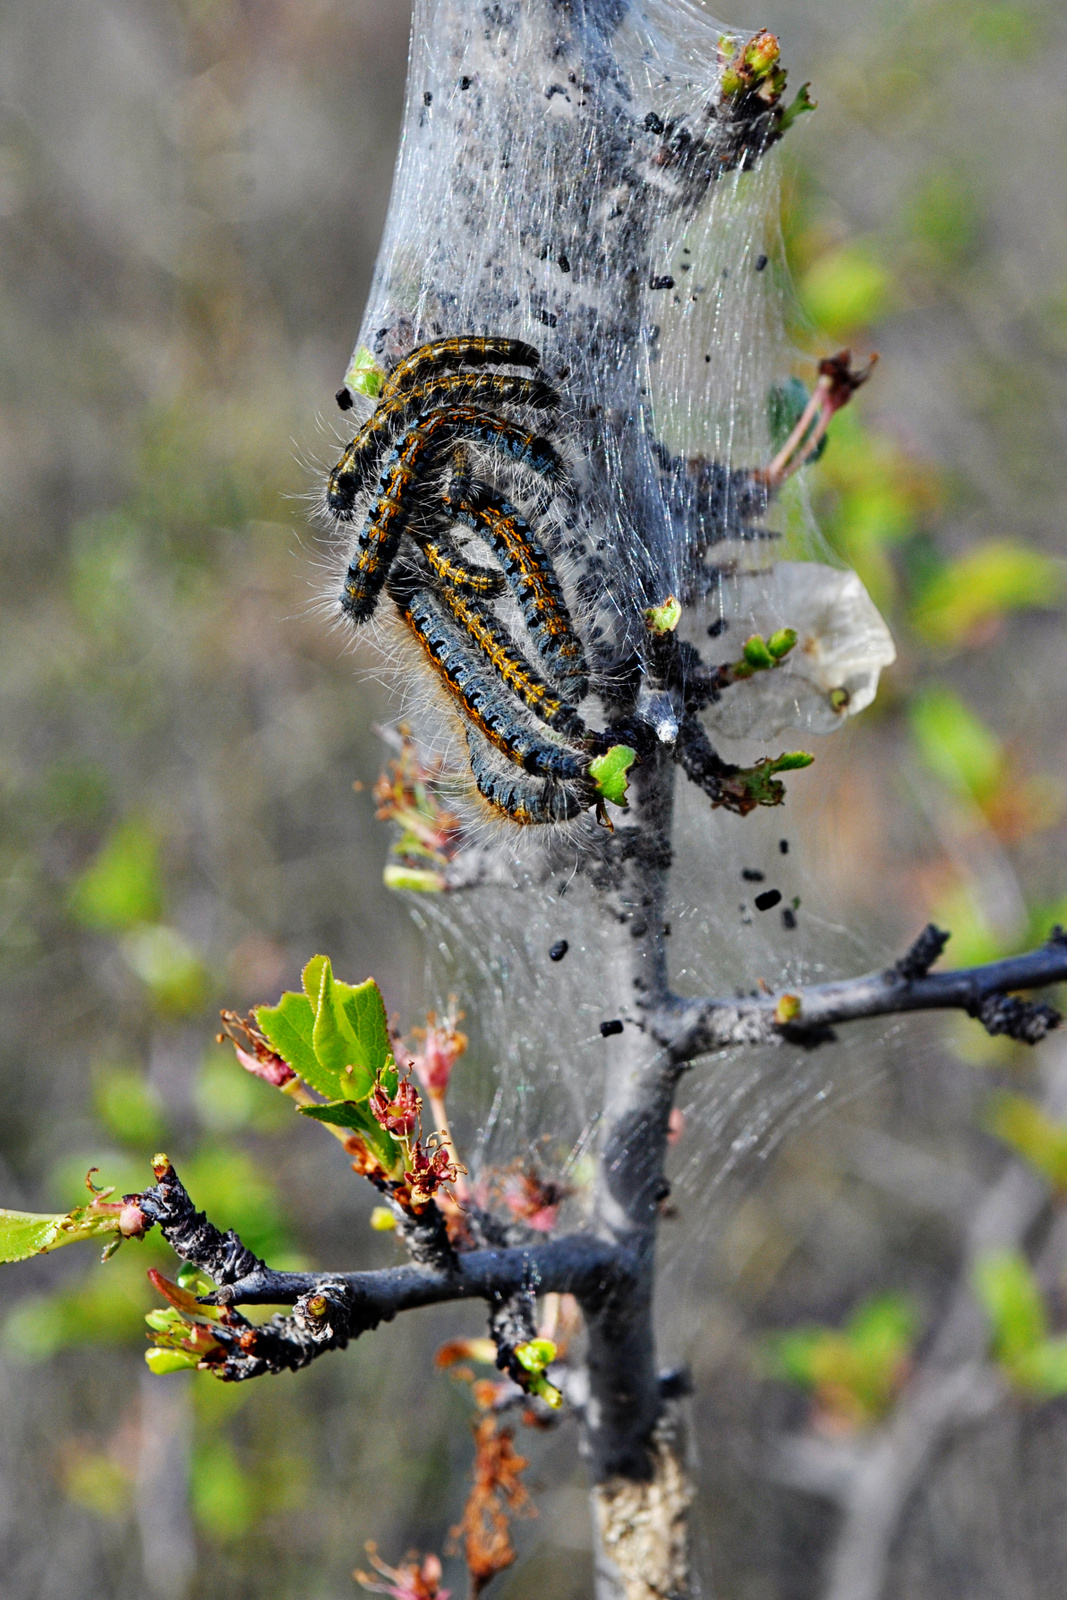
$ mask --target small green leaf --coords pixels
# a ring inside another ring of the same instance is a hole
[[[162,1375],[197,1367],[199,1360],[198,1355],[168,1348],[152,1347],[145,1352],[145,1362],[155,1375]]]
[[[1025,609],[1047,609],[1059,605],[1065,593],[1065,568],[1063,562],[1018,543],[1002,540],[980,543],[936,573],[923,588],[911,617],[916,627],[933,643],[953,647],[966,643],[973,636],[982,637],[982,627],[1007,612]]]
[[[797,642],[798,635],[794,629],[786,627],[775,631],[767,640],[767,648],[777,663],[792,651]]]
[[[779,127],[783,135],[800,115],[817,109],[818,102],[813,101],[809,95],[810,83],[805,83],[801,87],[794,99],[783,111]]]
[[[74,884],[69,901],[72,914],[83,926],[103,931],[121,931],[158,918],[162,903],[162,888],[157,845],[154,835],[140,822],[127,821],[116,828],[93,861]]]
[[[390,889],[400,891],[405,890],[420,893],[439,893],[445,889],[445,882],[440,872],[426,869],[417,869],[397,863],[389,863],[385,868],[383,874],[383,884]]]
[[[1029,1263],[1020,1252],[1004,1251],[987,1254],[977,1262],[974,1271],[974,1287],[993,1325],[993,1351],[997,1359],[1009,1369],[1047,1337],[1047,1317],[1042,1297]]]
[[[995,1097],[986,1119],[988,1130],[1011,1146],[1026,1160],[1058,1191],[1067,1190],[1067,1124],[1053,1120],[1027,1097],[1005,1093]]]
[[[378,396],[385,377],[384,370],[378,366],[371,351],[366,346],[359,346],[345,375],[345,384],[351,391],[365,395],[372,399]]]
[[[601,797],[621,807],[625,806],[628,786],[626,774],[636,759],[636,750],[624,745],[614,745],[605,754],[591,761],[589,771]]]
[[[738,785],[743,790],[746,805],[776,806],[781,804],[786,796],[784,786],[775,776],[781,772],[806,768],[814,762],[814,756],[803,751],[785,752],[775,759],[765,758],[750,768],[743,768],[729,778],[730,785]]]
[[[909,710],[910,725],[923,760],[932,772],[954,793],[981,803],[997,790],[1004,776],[1005,762],[1002,745],[954,692],[944,687],[932,687],[913,698]]]
[[[401,1162],[400,1147],[390,1134],[374,1119],[365,1101],[338,1100],[327,1105],[300,1107],[301,1114],[318,1121],[341,1127],[349,1128],[358,1133],[384,1167],[390,1172],[394,1172]]]
[[[799,295],[805,311],[817,325],[834,337],[843,337],[879,319],[889,309],[892,287],[890,276],[870,247],[861,242],[855,242],[818,258],[808,270],[799,285]]]
[[[660,636],[675,631],[682,617],[682,606],[675,596],[671,595],[660,604],[646,609],[644,615],[646,626],[653,635]]]
[[[320,1092],[329,1095],[337,1094],[337,1085],[332,1076],[323,1073],[313,1047],[314,1010],[306,995],[287,990],[275,1007],[261,1006],[256,1009],[257,1023],[273,1048],[301,1079]]]
[[[765,640],[759,634],[749,637],[745,642],[743,648],[743,660],[755,671],[767,670],[776,666],[776,659],[770,650]]]
[[[1011,1377],[1018,1386],[1044,1398],[1052,1398],[1067,1394],[1067,1338],[1045,1339],[1018,1358],[1011,1368]]]
[[[88,1206],[64,1214],[33,1214],[0,1208],[0,1262],[17,1262],[41,1253],[49,1252],[68,1244],[117,1233],[119,1220],[117,1213],[91,1214]]]

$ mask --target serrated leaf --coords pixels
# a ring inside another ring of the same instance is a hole
[[[400,1164],[401,1154],[398,1144],[388,1132],[377,1123],[365,1102],[338,1100],[327,1105],[300,1107],[301,1114],[321,1122],[350,1129],[358,1133],[386,1169],[391,1172]]]
[[[322,1073],[313,1045],[314,1012],[307,996],[286,990],[275,1007],[261,1006],[256,1009],[257,1023],[272,1047],[301,1079],[320,1092],[330,1095],[337,1094],[336,1082]]]
[[[343,987],[334,978],[328,958],[321,967],[320,987],[313,1031],[313,1044],[320,1068],[330,1081],[330,1087],[321,1089],[333,1099],[361,1098],[369,1092],[373,1080],[363,1046],[349,1022],[344,1007]]]
[[[373,977],[358,986],[336,983],[336,988],[349,1024],[362,1046],[368,1073],[366,1093],[369,1094],[377,1073],[386,1069],[392,1061],[392,1056],[387,1017],[381,993]],[[362,1098],[362,1093],[353,1093],[354,1083],[348,1087],[353,1098]]]
[[[0,1262],[12,1263],[74,1243],[118,1232],[118,1214],[90,1215],[86,1206],[64,1214],[33,1214],[0,1208]]]
[[[323,970],[329,963],[329,958],[322,955],[315,955],[307,963],[302,972],[302,983],[304,992],[312,1008],[313,1013],[317,1010],[321,988]]]

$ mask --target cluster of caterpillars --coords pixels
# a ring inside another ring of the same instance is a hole
[[[370,501],[354,544],[340,597],[341,611],[357,625],[370,618],[385,591],[412,632],[462,717],[476,789],[494,811],[521,825],[569,822],[599,800],[590,767],[599,743],[575,708],[589,690],[586,658],[552,561],[538,532],[508,498],[473,472],[469,447],[495,453],[559,489],[566,477],[563,461],[549,440],[528,431],[499,408],[551,412],[560,396],[538,371],[540,352],[517,339],[467,336],[442,339],[419,347],[399,362],[380,387],[376,409],[345,450],[327,481],[326,504],[338,520],[351,521],[361,494],[373,484]],[[528,640],[538,654],[541,671],[536,671],[492,605],[508,588],[517,603]],[[493,567],[473,564],[454,534],[457,527],[485,543],[497,560]],[[533,369],[534,376],[481,369],[507,366]],[[514,770],[501,770],[490,751],[500,751]]]

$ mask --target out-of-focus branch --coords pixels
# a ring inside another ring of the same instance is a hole
[[[680,1066],[706,1053],[736,1045],[792,1043],[811,1048],[834,1039],[836,1026],[856,1020],[926,1010],[961,1010],[980,1021],[990,1035],[1002,1034],[1033,1045],[1061,1024],[1060,1012],[1043,1003],[1018,999],[1014,991],[1038,989],[1067,980],[1067,935],[1057,926],[1044,945],[1025,954],[978,966],[931,975],[928,970],[948,937],[929,927],[896,966],[856,978],[782,992],[706,1000],[673,998],[645,1015],[644,1026]]]
[[[1013,1159],[972,1212],[963,1242],[956,1286],[941,1322],[886,1425],[869,1442],[845,1441],[838,1445],[806,1435],[783,1439],[771,1471],[778,1480],[837,1501],[844,1514],[828,1563],[823,1600],[879,1600],[884,1591],[891,1548],[908,1503],[945,1439],[959,1426],[989,1414],[1009,1393],[1003,1376],[988,1358],[990,1329],[971,1287],[976,1264],[991,1252],[1021,1249],[1049,1207],[1048,1185],[1029,1167]],[[1048,1076],[1043,1102],[1050,1115],[1062,1115],[1067,1101],[1067,1062],[1060,1060]],[[1050,1233],[1044,1252],[1057,1249]]]

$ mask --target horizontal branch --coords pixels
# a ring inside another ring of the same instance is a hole
[[[833,1039],[836,1026],[859,1019],[930,1010],[960,1009],[981,1022],[988,1032],[1034,1044],[1061,1023],[1061,1016],[1052,1006],[1016,998],[1014,991],[1038,989],[1067,980],[1067,933],[1055,927],[1047,943],[1032,952],[987,964],[938,974],[928,972],[949,937],[930,925],[902,959],[889,969],[846,980],[748,997],[693,1000],[673,997],[646,1015],[645,1026],[679,1066],[709,1052],[740,1044],[796,1043],[809,1049]]]
[[[356,1273],[275,1271],[249,1251],[232,1230],[223,1235],[196,1207],[167,1157],[156,1157],[157,1184],[137,1197],[143,1211],[179,1256],[212,1277],[220,1287],[200,1298],[203,1305],[265,1304],[291,1305],[327,1290],[341,1289],[349,1307],[348,1337],[354,1337],[407,1309],[448,1301],[475,1298],[496,1302],[523,1292],[570,1292],[589,1305],[599,1305],[631,1277],[634,1269],[625,1252],[591,1234],[580,1233],[513,1247],[479,1249],[452,1256],[449,1264],[418,1263]]]

